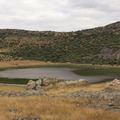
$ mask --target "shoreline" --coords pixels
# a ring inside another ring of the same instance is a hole
[[[45,66],[62,66],[63,64],[63,66],[67,65],[70,66],[70,65],[78,67],[76,66],[86,66],[101,67],[106,67],[110,68],[108,67],[115,68],[120,68],[120,64],[119,66],[115,65],[114,66],[108,65],[97,65],[87,64],[83,64],[69,63],[58,63],[46,62],[31,60],[17,60],[15,61],[0,61],[0,69],[14,68],[27,67],[25,68],[30,67],[38,67],[42,66],[40,67]]]

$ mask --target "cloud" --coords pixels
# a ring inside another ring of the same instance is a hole
[[[99,26],[105,25],[120,20],[119,14],[120,8],[120,1],[118,0],[100,0],[102,1],[96,0],[43,0],[18,0],[20,1],[12,0],[0,0],[0,28],[11,28],[20,29],[39,30],[43,30],[64,31],[73,31]]]

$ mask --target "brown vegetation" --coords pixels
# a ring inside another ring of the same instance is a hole
[[[45,66],[50,65],[79,65],[83,66],[81,65],[86,66],[93,66],[92,64],[80,64],[66,63],[58,63],[46,62],[31,60],[18,60],[14,61],[0,61],[0,68],[4,68],[15,67],[27,67],[32,66],[30,67],[34,66],[38,67],[36,66],[42,66],[42,65],[44,66],[47,65]],[[120,64],[119,66],[113,65],[115,66],[107,65],[93,65],[97,67],[120,67]]]
[[[56,63],[46,62],[48,63],[44,62],[37,61],[25,60],[18,60],[16,61],[4,61],[0,62],[0,68],[4,68],[13,67],[23,67],[27,66],[25,67],[29,66],[33,66],[46,65],[54,65],[63,64],[61,63]]]
[[[0,120],[9,120],[23,116],[32,116],[39,117],[43,120],[53,119],[54,120],[81,120],[79,119],[86,120],[119,120],[119,116],[120,112],[110,111],[106,111],[99,109],[94,109],[81,107],[77,107],[76,104],[80,103],[79,102],[78,100],[54,98],[37,97],[19,98],[10,98],[4,97],[6,98],[0,98]]]
[[[89,104],[90,101],[84,100],[86,99],[82,100],[67,98],[60,98],[42,97],[0,97],[0,120],[12,120],[13,118],[26,117],[40,117],[41,119],[42,120],[50,120],[48,119],[57,120],[119,120],[119,116],[120,112],[118,111],[107,111],[100,109],[95,109],[83,106],[77,106],[78,104],[85,103]],[[65,94],[81,90],[92,91],[98,91],[104,88],[105,88],[106,84],[104,83],[100,83],[102,84],[92,84],[85,86],[56,86],[50,89],[44,88],[45,92],[50,95],[65,95]],[[12,86],[0,86],[0,90],[8,90],[13,91],[11,90],[18,91],[24,91],[25,89],[25,87]]]

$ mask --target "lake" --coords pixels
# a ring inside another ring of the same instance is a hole
[[[82,69],[76,68],[25,68],[23,69],[9,69],[4,71],[0,71],[0,77],[3,78],[22,78],[33,79],[37,79],[46,77],[53,78],[60,78],[66,80],[74,80],[85,79],[89,81],[89,83],[93,83],[107,80],[112,80],[116,78],[116,77],[119,78],[119,76],[114,74],[115,75],[111,74],[113,75],[99,75],[89,76],[91,75],[87,76],[88,75],[75,74],[77,73],[73,71],[79,71],[80,69],[82,74]],[[87,69],[88,71],[88,68]]]

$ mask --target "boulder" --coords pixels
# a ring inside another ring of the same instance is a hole
[[[43,81],[43,86],[47,86],[50,85],[50,81],[49,78],[44,78]]]
[[[29,82],[27,84],[26,90],[35,90],[36,82],[32,80],[29,80]]]
[[[42,89],[43,88],[39,85],[36,85],[35,91],[36,90],[37,91],[41,91]]]
[[[68,85],[73,85],[77,84],[77,81],[65,81],[65,84]]]
[[[107,86],[120,86],[120,80],[116,79],[114,79],[114,80],[108,83],[107,82]]]
[[[42,80],[40,79],[36,81],[36,85],[37,85],[41,86],[42,84]]]
[[[88,81],[84,79],[80,79],[79,81],[78,79],[78,84],[84,85],[88,84]]]

